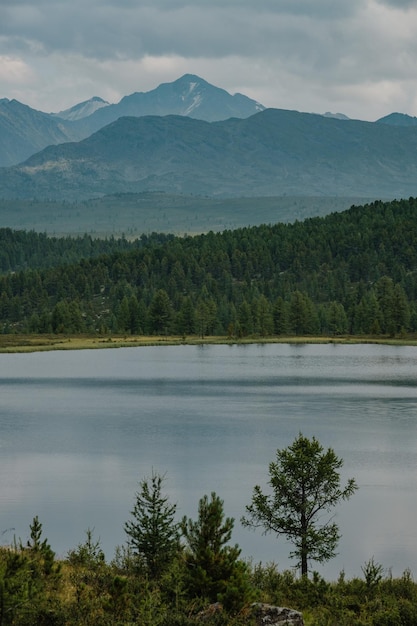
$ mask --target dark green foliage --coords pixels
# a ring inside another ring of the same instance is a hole
[[[128,550],[120,548],[114,561],[107,564],[98,539],[94,540],[92,530],[87,531],[85,541],[69,552],[67,560],[56,562],[47,540],[42,538],[42,526],[36,516],[30,526],[30,538],[25,546],[20,540],[9,547],[0,547],[0,626],[134,626],[195,626],[204,623],[214,626],[249,626],[249,604],[254,601],[289,607],[303,612],[305,626],[417,626],[417,586],[408,570],[395,579],[371,558],[362,568],[363,577],[347,580],[343,571],[336,582],[328,582],[315,572],[310,578],[296,576],[294,572],[280,571],[274,563],[251,565],[239,561],[239,547],[227,547],[226,540],[230,537],[233,521],[223,516],[223,502],[213,493],[211,499],[203,498],[200,502],[201,514],[197,522],[184,519],[186,533],[190,534],[195,551],[187,546],[184,553],[178,551],[159,577],[153,578],[139,567]],[[206,567],[206,576],[199,575],[197,586],[193,579],[191,569],[198,569],[199,564]],[[220,602],[213,602],[215,592]],[[208,588],[214,595],[208,597]]]
[[[35,516],[30,527],[30,539],[27,543],[27,551],[33,561],[33,571],[37,570],[39,578],[51,577],[55,577],[59,575],[59,567],[55,562],[55,554],[49,544],[47,539],[42,539],[42,525],[39,521],[38,516]]]
[[[149,306],[149,329],[152,334],[166,334],[171,330],[170,326],[173,315],[170,299],[167,293],[164,289],[159,289],[155,294]]]
[[[139,484],[140,488],[136,495],[136,501],[132,513],[132,520],[125,523],[125,531],[129,537],[128,541],[134,555],[138,557],[139,563],[143,562],[146,571],[151,578],[158,579],[168,567],[179,551],[178,525],[175,521],[176,505],[170,504],[169,498],[161,492],[165,477],[153,472],[150,478],[142,480]]]
[[[237,545],[227,545],[231,538],[234,522],[233,518],[224,517],[223,502],[213,491],[209,500],[206,494],[199,502],[197,521],[184,517],[180,527],[186,543],[185,552],[186,576],[186,587],[190,596],[197,598],[203,598],[212,603],[219,601],[229,609],[238,609],[249,599],[250,592],[246,565],[238,559],[241,551]]]
[[[57,598],[61,585],[61,565],[55,561],[55,555],[46,539],[42,539],[42,525],[36,515],[30,527],[30,539],[25,547],[21,542],[0,551],[0,625],[18,624],[23,626],[35,624],[52,626],[65,623],[62,620],[62,612]]]
[[[105,562],[105,556],[100,546],[100,540],[93,540],[93,530],[89,528],[86,532],[86,538],[84,542],[79,544],[76,549],[70,550],[67,557],[69,562],[75,565],[82,565],[92,569]]]
[[[273,494],[264,494],[259,485],[255,486],[251,505],[246,506],[248,517],[242,518],[242,524],[254,528],[261,527],[265,533],[272,532],[278,535],[283,535],[293,543],[295,549],[289,555],[297,559],[297,564],[301,569],[301,574],[306,577],[308,572],[308,562],[312,560],[320,563],[328,560],[336,555],[335,551],[339,538],[338,525],[329,518],[323,519],[323,513],[329,513],[340,501],[348,499],[357,489],[354,479],[350,479],[345,487],[341,488],[339,471],[343,464],[330,447],[326,452],[314,436],[311,440],[300,434],[288,448],[277,450],[276,461],[269,464],[269,483]]]
[[[218,334],[233,337],[281,335],[369,335],[400,336],[417,331],[417,199],[386,203],[378,202],[302,222],[248,228],[183,238],[155,234],[130,243],[125,240],[94,240],[89,237],[57,239],[3,229],[5,274],[0,277],[0,328],[1,332],[62,333],[95,333],[207,335]]]

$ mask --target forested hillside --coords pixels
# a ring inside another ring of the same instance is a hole
[[[210,334],[234,336],[372,334],[392,335],[417,332],[417,198],[386,203],[378,202],[346,211],[290,224],[267,225],[190,237],[143,237],[139,243],[116,242],[99,244],[89,239],[79,239],[79,252],[65,253],[71,261],[71,254],[80,255],[83,243],[90,252],[79,262],[41,269],[29,254],[21,266],[32,264],[38,268],[5,273],[0,279],[0,318],[3,332],[112,333],[203,335]],[[100,256],[91,257],[91,247],[100,252],[100,245],[105,246]],[[6,271],[13,266],[9,261],[3,257],[2,266]],[[27,241],[36,249],[35,237],[33,233]],[[46,236],[39,236],[39,241],[48,244]],[[69,239],[61,245],[70,249]]]
[[[76,263],[82,259],[94,257],[105,254],[110,254],[116,251],[125,251],[141,247],[150,243],[164,243],[173,237],[162,234],[145,235],[131,243],[123,237],[116,239],[112,237],[107,239],[93,238],[87,234],[81,237],[68,237],[63,238],[49,237],[45,234],[22,230],[13,230],[9,228],[0,228],[0,272],[14,272],[25,269],[39,269],[67,264]]]

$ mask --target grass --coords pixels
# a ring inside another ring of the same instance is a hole
[[[115,335],[111,336],[85,335],[31,335],[5,334],[0,336],[0,353],[22,353],[57,350],[103,349],[129,347],[172,345],[213,345],[218,344],[239,345],[259,343],[326,344],[357,344],[361,343],[412,346],[417,346],[417,336],[412,336],[399,337],[351,336],[323,337],[303,336],[280,336],[266,337],[252,336],[239,339],[222,336],[210,336],[202,338],[198,336],[153,336]]]

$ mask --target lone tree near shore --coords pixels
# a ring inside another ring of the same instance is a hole
[[[295,548],[289,556],[297,559],[297,565],[301,567],[301,576],[308,576],[308,561],[324,562],[334,557],[337,544],[340,538],[339,529],[331,516],[323,521],[323,513],[329,513],[340,501],[349,499],[357,488],[355,480],[350,478],[343,489],[340,485],[340,472],[343,462],[330,447],[326,452],[314,436],[311,440],[300,434],[288,448],[276,451],[276,461],[269,464],[269,484],[273,491],[272,495],[264,494],[259,486],[255,486],[251,504],[246,507],[248,516],[241,519],[245,526],[254,528],[263,527],[265,534],[271,532],[284,536],[292,542]]]

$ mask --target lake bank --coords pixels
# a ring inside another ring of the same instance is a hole
[[[202,338],[198,336],[151,336],[133,335],[129,336],[121,335],[104,336],[90,335],[76,335],[70,336],[46,334],[42,335],[22,335],[6,334],[0,336],[0,353],[21,353],[62,350],[104,349],[129,347],[183,345],[234,345],[279,343],[294,344],[375,344],[417,346],[417,337],[403,337],[399,338],[367,336],[340,336],[332,337],[310,336],[284,336],[262,337],[252,336],[238,339],[221,336],[209,336]]]

